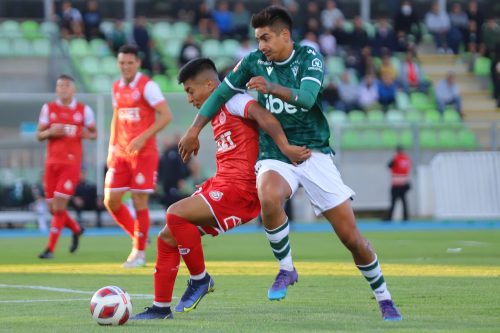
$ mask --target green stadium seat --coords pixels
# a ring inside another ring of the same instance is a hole
[[[441,121],[441,117],[440,113],[436,110],[430,110],[424,113],[424,121],[427,125],[436,126],[440,125]]]
[[[37,56],[46,57],[50,55],[50,52],[51,48],[49,39],[45,38],[41,39],[37,39],[32,42],[33,55]]]
[[[47,21],[45,21],[41,23],[39,27],[39,31],[46,36],[49,37],[52,35],[57,35],[59,32],[59,28],[55,22]]]
[[[100,31],[108,38],[111,37],[115,27],[114,23],[110,21],[102,21],[99,26]]]
[[[431,102],[426,94],[419,92],[415,92],[411,93],[410,98],[411,104],[414,109],[421,111],[425,111],[433,109],[435,109],[435,107]]]
[[[21,38],[22,39],[14,39],[12,42],[12,46],[13,54],[17,55],[18,56],[32,56],[33,54],[32,46],[29,40]]]
[[[14,38],[20,37],[22,35],[21,32],[20,26],[18,22],[13,20],[6,20],[1,24],[1,28],[0,31],[3,36]]]
[[[401,69],[401,60],[396,56],[392,56],[391,59],[391,63],[394,67],[397,73],[400,73]]]
[[[101,68],[100,60],[96,57],[90,56],[88,56],[81,59],[80,66],[79,66],[82,72],[82,74],[86,75],[90,75],[90,76],[99,74],[103,72]]]
[[[81,57],[91,55],[91,51],[88,44],[86,40],[82,38],[76,38],[72,40],[71,40],[69,45],[70,47],[70,52],[72,56]]]
[[[341,138],[341,148],[344,149],[357,149],[361,148],[362,142],[358,131],[353,129],[346,129],[342,131]]]
[[[174,35],[178,38],[180,38],[184,39],[190,32],[191,34],[191,27],[188,23],[181,21],[176,21],[172,26],[172,31]]]
[[[383,129],[382,133],[381,144],[383,148],[394,149],[395,149],[398,144],[399,144],[398,135],[395,129],[391,128],[385,128],[387,129]]]
[[[457,138],[454,131],[449,129],[442,129],[439,133],[438,139],[438,143],[439,147],[448,149],[452,149],[458,147],[458,143]]]
[[[338,126],[346,123],[347,121],[347,116],[345,112],[341,111],[333,111],[327,114],[327,118],[331,127]]]
[[[459,131],[457,136],[458,140],[458,145],[463,148],[470,149],[478,148],[476,147],[478,146],[475,134],[471,131],[468,129],[464,128]]]
[[[112,76],[117,76],[120,72],[117,63],[117,59],[113,56],[107,56],[102,58],[101,57],[101,62],[100,66],[103,73]]]
[[[372,110],[367,112],[367,121],[374,124],[383,125],[385,120],[385,116],[383,112],[380,110]]]
[[[366,119],[365,114],[363,111],[357,110],[353,110],[348,113],[348,118],[351,123],[361,123],[365,122]]]
[[[224,54],[227,56],[234,58],[240,46],[240,44],[237,40],[233,39],[227,39],[222,41],[222,46]]]
[[[435,130],[429,129],[422,129],[419,135],[419,139],[420,147],[424,149],[434,149],[438,146],[438,142],[437,137]]]
[[[418,111],[415,110],[411,110],[406,113],[406,120],[411,123],[417,123],[422,121],[422,114]]]
[[[35,39],[43,37],[43,35],[39,30],[39,24],[35,21],[30,20],[26,20],[21,23],[20,27],[23,34],[24,38],[29,39]]]
[[[169,56],[175,59],[179,57],[182,46],[182,40],[170,40],[165,43],[165,44],[161,49],[163,54],[167,56]]]
[[[392,110],[388,110],[385,116],[385,119],[387,123],[394,124],[394,125],[403,123],[405,122],[405,118],[403,112],[399,111],[400,110],[390,109]]]
[[[12,53],[10,40],[5,38],[0,38],[0,56],[8,56]]]
[[[227,56],[220,56],[213,59],[215,65],[218,71],[222,71],[227,68],[231,68],[234,66],[235,62],[233,57]]]
[[[153,25],[152,30],[152,34],[154,39],[163,40],[169,39],[173,34],[173,30],[169,22],[158,22]]]
[[[413,145],[413,133],[411,129],[405,129],[400,132],[400,136],[399,143],[406,149],[408,149],[412,147]]]
[[[353,31],[354,30],[354,26],[353,22],[349,21],[344,21],[343,26],[344,31],[348,32],[349,33]]]
[[[410,100],[408,96],[405,92],[399,91],[396,94],[396,105],[399,110],[407,110],[411,108],[411,105]]]
[[[220,55],[224,55],[222,49],[221,43],[217,40],[213,39],[209,39],[205,41],[204,41],[202,45],[202,54],[204,57],[213,58],[217,57]]]
[[[366,129],[362,135],[362,148],[366,148],[375,149],[384,148],[383,140],[380,131],[373,129]]]
[[[332,56],[327,58],[326,65],[328,72],[329,76],[340,76],[345,70],[345,65],[344,61],[342,57],[334,56]]]
[[[443,114],[443,121],[444,125],[451,127],[459,127],[463,126],[463,124],[459,114],[454,110],[446,109]]]
[[[364,21],[366,22],[363,22],[364,29],[367,33],[369,38],[372,39],[374,38],[376,33],[376,29],[374,25],[370,22],[368,21]]]
[[[491,60],[487,57],[480,57],[475,60],[474,65],[474,74],[478,76],[488,76],[490,75],[491,67]]]
[[[90,49],[93,55],[96,56],[102,57],[111,55],[111,52],[107,43],[102,39],[101,39],[95,38],[97,39],[92,39],[90,42]]]

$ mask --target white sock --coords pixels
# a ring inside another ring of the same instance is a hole
[[[387,288],[378,260],[376,255],[373,262],[367,265],[356,265],[365,278],[369,283],[372,290],[377,301],[390,300],[391,296]]]

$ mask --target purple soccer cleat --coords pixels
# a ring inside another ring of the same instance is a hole
[[[392,300],[384,300],[379,302],[380,310],[384,321],[400,321],[403,319],[401,314]]]
[[[294,267],[293,271],[281,270],[279,272],[275,279],[274,283],[268,291],[268,300],[280,300],[285,298],[287,293],[287,289],[289,285],[294,285],[294,283],[298,281],[298,273]]]

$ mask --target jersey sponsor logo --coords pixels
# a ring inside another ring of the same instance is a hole
[[[321,60],[317,58],[314,58],[311,63],[312,66],[308,67],[308,70],[312,70],[321,71],[322,73],[323,69],[323,65]]]
[[[190,249],[188,248],[179,248],[179,253],[182,255],[186,255],[190,253]]]
[[[217,149],[217,153],[221,153],[229,151],[235,149],[237,145],[234,143],[231,137],[231,131],[227,131],[222,134],[216,139]]]
[[[225,123],[226,121],[226,114],[223,112],[222,111],[219,115],[219,122],[221,125]]]
[[[118,111],[118,116],[120,120],[127,120],[133,122],[137,122],[141,120],[139,108],[120,108]]]
[[[298,111],[296,106],[287,103],[282,101],[282,100],[269,94],[265,94],[266,100],[266,109],[267,109],[273,113],[278,114],[282,113],[284,111],[289,114],[293,114],[297,112]],[[303,112],[307,112],[309,110],[302,108],[299,109]]]
[[[223,195],[223,193],[219,191],[211,191],[210,190],[209,195],[214,201],[220,201],[222,199]]]
[[[144,184],[145,180],[145,179],[144,175],[140,172],[136,175],[135,180],[136,184],[140,185]]]
[[[272,62],[268,61],[264,61],[260,59],[258,59],[257,64],[261,65],[268,66],[272,65]]]
[[[76,125],[66,124],[63,127],[64,132],[66,136],[71,137],[75,137],[78,129]]]
[[[73,115],[73,120],[78,123],[82,121],[82,117],[81,113],[78,112]]]
[[[296,77],[298,72],[298,68],[299,67],[295,66],[291,68],[292,70],[292,74],[293,72],[294,77]]]
[[[270,76],[273,70],[273,67],[266,67],[266,69],[268,76]]]
[[[73,184],[71,180],[67,180],[64,184],[63,186],[65,190],[69,191],[70,190],[73,188]]]
[[[243,59],[241,59],[236,65],[233,70],[233,72],[236,72],[238,69]]]

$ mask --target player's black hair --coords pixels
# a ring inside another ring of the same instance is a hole
[[[183,66],[180,70],[178,76],[178,83],[181,84],[190,79],[195,77],[203,71],[210,70],[217,73],[215,65],[213,61],[207,58],[197,58],[190,61]]]
[[[74,78],[71,76],[67,74],[62,74],[58,76],[57,80],[67,80],[73,82],[75,82]]]
[[[256,14],[252,15],[251,22],[253,28],[270,27],[273,31],[278,32],[285,28],[291,31],[293,24],[292,19],[288,11],[284,8],[280,6],[269,6]]]
[[[126,44],[119,48],[118,53],[128,54],[132,54],[136,56],[135,57],[139,59],[139,50],[137,46],[136,45]]]

